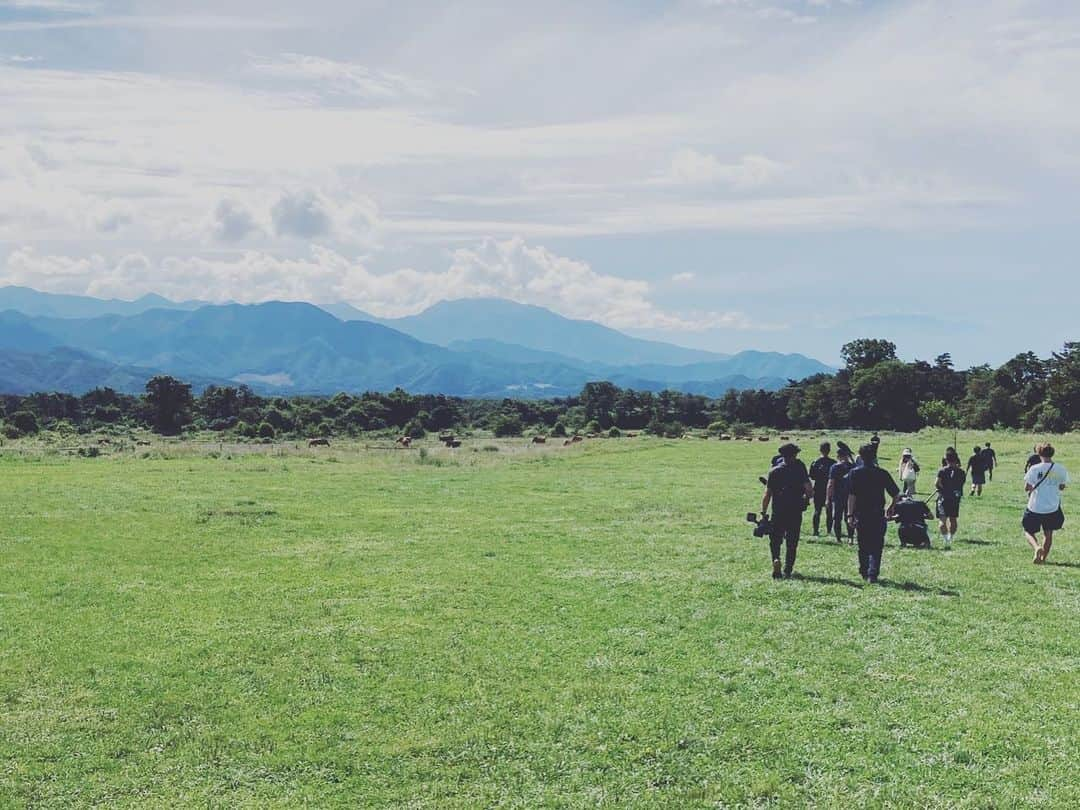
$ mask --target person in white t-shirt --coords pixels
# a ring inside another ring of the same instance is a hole
[[[1054,532],[1063,528],[1065,518],[1061,505],[1061,494],[1069,483],[1069,474],[1063,466],[1054,462],[1054,447],[1047,443],[1036,447],[1040,462],[1031,466],[1025,476],[1025,488],[1028,495],[1028,503],[1023,517],[1022,524],[1027,542],[1035,552],[1033,563],[1038,564],[1044,563],[1051,549]],[[1042,531],[1043,540],[1040,544],[1037,534]]]

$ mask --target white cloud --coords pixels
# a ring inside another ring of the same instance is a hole
[[[768,184],[782,175],[785,170],[784,164],[760,155],[745,155],[736,163],[724,163],[713,155],[702,153],[692,149],[681,149],[673,156],[669,171],[665,179],[669,182],[688,185],[720,183],[739,189],[748,189]]]
[[[474,247],[456,250],[446,271],[424,272],[406,268],[387,273],[374,273],[362,264],[327,248],[313,247],[308,258],[285,258],[254,250],[225,258],[168,257],[156,262],[141,254],[129,254],[111,262],[98,253],[86,258],[40,254],[30,247],[17,249],[8,257],[0,283],[28,286],[47,291],[129,298],[153,292],[178,300],[197,298],[213,301],[260,302],[270,300],[303,300],[321,303],[344,301],[380,316],[393,317],[415,313],[441,300],[475,297],[499,297],[549,308],[569,317],[593,320],[618,328],[647,328],[681,331],[749,327],[750,321],[739,312],[672,313],[661,309],[650,300],[650,284],[595,272],[587,263],[564,257],[520,239],[485,240]]]
[[[358,63],[293,53],[285,53],[275,60],[255,61],[251,67],[253,72],[263,77],[308,85],[323,93],[354,96],[374,102],[389,103],[408,101],[434,102],[437,98],[470,92],[461,88],[446,86],[398,73],[372,68]]]
[[[697,276],[692,272],[680,272],[671,276],[671,281],[678,284],[693,282]]]

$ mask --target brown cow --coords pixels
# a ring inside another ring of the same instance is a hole
[[[573,443],[571,439],[565,439],[563,443],[563,447],[569,446]]]
[[[542,435],[537,435],[532,437],[532,444],[546,444],[546,437]]]
[[[312,447],[329,447],[330,443],[328,439],[324,438],[311,438],[308,443],[309,448]]]
[[[576,435],[572,437],[571,442],[574,443],[579,443],[584,441],[583,437],[579,435]]]

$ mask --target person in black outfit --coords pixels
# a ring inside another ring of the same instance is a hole
[[[809,469],[809,476],[813,483],[814,512],[813,517],[813,533],[815,537],[820,535],[820,527],[821,515],[827,504],[827,494],[830,472],[836,461],[830,457],[831,447],[830,442],[821,442],[820,448],[821,456],[812,463]],[[833,518],[832,510],[826,510],[826,534],[832,534]]]
[[[772,504],[770,544],[773,567],[772,578],[790,577],[794,566],[801,527],[802,514],[813,491],[806,466],[797,458],[800,448],[790,443],[780,447],[781,462],[770,471],[761,509],[762,514],[766,514]],[[780,549],[786,543],[785,559],[781,570]]]
[[[859,455],[863,462],[863,466],[854,468],[848,475],[849,481],[848,516],[855,522],[857,537],[860,575],[869,583],[876,583],[879,579],[886,529],[886,519],[885,494],[891,495],[893,507],[900,493],[899,487],[889,473],[876,465],[876,449],[871,443],[860,447]]]
[[[997,463],[997,458],[996,453],[991,446],[991,442],[986,442],[983,450],[981,451],[984,459],[988,480],[992,482],[993,478],[993,471]]]
[[[894,520],[899,524],[898,535],[901,547],[907,545],[930,548],[931,544],[927,521],[933,519],[933,515],[924,501],[918,500],[906,494],[902,494],[887,514],[888,519]]]
[[[842,533],[845,527],[849,543],[854,541],[854,526],[847,520],[848,496],[848,475],[854,466],[852,450],[842,441],[838,443],[838,460],[830,470],[827,491],[827,498],[832,516],[833,528],[837,542],[842,542]]]
[[[956,450],[950,447],[946,450],[945,464],[938,473],[935,485],[938,495],[936,512],[946,548],[950,547],[958,528],[958,520],[966,477],[966,473],[960,466],[960,458]]]
[[[983,488],[986,482],[986,458],[982,452],[982,448],[975,446],[972,455],[967,462],[966,469],[970,472],[971,478],[971,496],[981,496]]]

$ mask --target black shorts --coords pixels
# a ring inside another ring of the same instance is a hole
[[[973,486],[982,485],[986,484],[986,472],[977,472],[973,470],[971,478],[971,483]]]
[[[939,497],[936,509],[936,515],[938,519],[953,518],[959,518],[961,499],[953,497]]]
[[[826,501],[827,491],[823,491],[819,493],[815,490],[814,497],[814,503],[815,509],[821,509],[825,507]]]
[[[1043,531],[1055,531],[1059,530],[1064,526],[1065,520],[1064,511],[1060,508],[1055,512],[1046,514],[1036,513],[1026,509],[1022,520],[1022,526],[1025,531],[1033,535]]]

